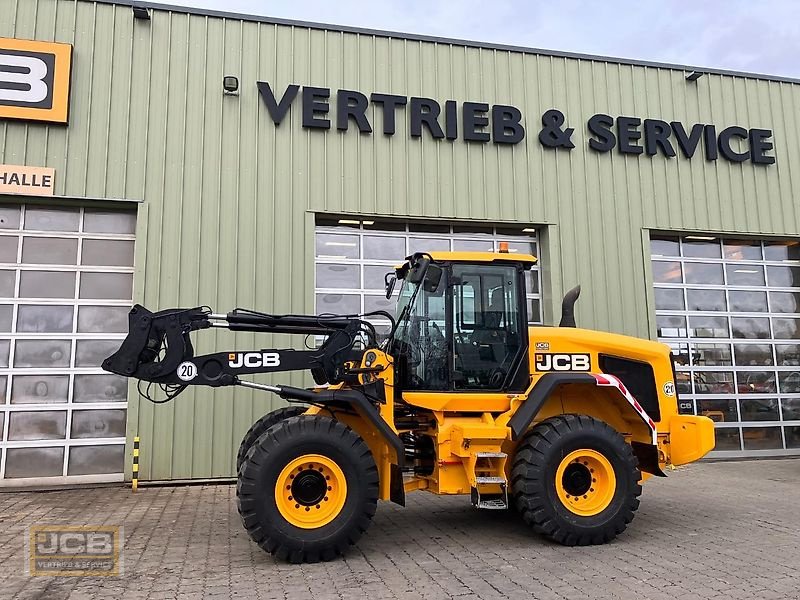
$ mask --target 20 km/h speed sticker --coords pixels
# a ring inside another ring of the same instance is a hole
[[[186,361],[180,364],[177,369],[177,374],[178,378],[182,380],[187,382],[192,380],[198,375],[198,371],[197,367],[194,363]]]

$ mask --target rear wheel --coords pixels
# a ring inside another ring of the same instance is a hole
[[[526,523],[550,539],[568,546],[606,543],[615,538],[632,520],[639,503],[641,475],[631,448],[619,434],[606,423],[585,415],[564,415],[544,421],[532,429],[520,443],[512,467],[512,491],[516,505]]]
[[[279,422],[260,437],[248,453],[240,469],[237,490],[239,512],[248,534],[263,549],[279,558],[293,562],[314,562],[331,559],[341,554],[366,531],[376,510],[378,494],[378,472],[370,450],[360,436],[343,424],[328,417],[314,415],[292,418]]]
[[[254,423],[246,433],[243,438],[237,454],[236,471],[238,472],[245,457],[250,448],[261,435],[274,425],[279,422],[292,417],[298,416],[306,412],[307,408],[302,406],[287,406],[272,411],[263,416]]]

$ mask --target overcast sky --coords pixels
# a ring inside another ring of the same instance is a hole
[[[369,2],[354,0],[168,0],[164,3],[285,18],[542,48],[736,70],[800,78],[800,0],[673,0],[660,2],[652,0],[461,0],[406,0],[399,2]]]

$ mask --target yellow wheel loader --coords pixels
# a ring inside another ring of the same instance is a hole
[[[139,379],[141,395],[155,401],[152,390],[161,388],[166,402],[191,385],[222,386],[237,385],[271,392],[294,404],[263,416],[246,433],[238,454],[238,508],[247,534],[266,551],[291,562],[329,560],[343,553],[369,526],[380,498],[404,505],[406,494],[415,491],[468,496],[476,509],[515,509],[534,531],[567,546],[607,543],[625,530],[638,506],[642,482],[652,475],[662,476],[665,465],[681,465],[701,458],[714,447],[713,422],[704,416],[678,415],[675,374],[669,348],[661,343],[577,328],[572,314],[579,287],[565,295],[559,327],[528,326],[525,287],[534,256],[501,252],[438,252],[414,254],[385,278],[388,299],[398,281],[402,283],[395,316],[381,313],[393,323],[388,339],[381,340],[365,315],[275,315],[241,309],[218,315],[207,308],[169,309],[154,313],[138,305],[129,312],[129,333],[119,350],[102,364],[107,371]],[[212,327],[251,332],[303,334],[324,340],[318,348],[238,350],[195,356],[190,333]],[[309,370],[317,385],[309,389],[247,381],[247,374]]]

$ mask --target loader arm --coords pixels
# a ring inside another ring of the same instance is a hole
[[[135,305],[129,313],[129,333],[116,353],[107,358],[102,365],[104,370],[120,375],[167,386],[203,385],[216,387],[230,385],[259,385],[239,380],[239,375],[309,370],[318,384],[342,382],[345,376],[347,362],[359,360],[364,351],[353,349],[363,333],[374,345],[374,330],[368,322],[355,318],[300,315],[273,315],[240,309],[224,314],[216,314],[205,308],[169,309],[153,313],[140,305]],[[278,349],[235,350],[195,356],[191,332],[209,328],[223,328],[235,331],[266,333],[301,334],[327,336],[325,342],[318,348],[308,350]]]
[[[239,309],[226,314],[216,314],[205,308],[169,309],[154,313],[138,304],[129,312],[129,333],[118,351],[103,361],[103,370],[156,384],[166,393],[166,399],[156,401],[145,388],[138,392],[147,399],[159,403],[173,399],[190,385],[222,386],[235,385],[272,392],[284,399],[322,407],[332,415],[339,411],[358,415],[377,432],[394,454],[392,461],[398,468],[390,472],[391,489],[399,490],[397,497],[402,502],[402,477],[398,467],[403,466],[404,450],[402,442],[392,427],[382,416],[379,407],[387,401],[382,379],[373,379],[370,383],[360,384],[359,377],[384,371],[382,366],[358,367],[367,348],[377,348],[374,326],[357,317],[339,317],[320,315],[272,315]],[[324,335],[327,340],[318,348],[309,350],[269,349],[224,352],[195,356],[190,334],[195,331],[214,327],[246,332]],[[295,371],[309,369],[318,384],[347,382],[348,387],[310,390],[284,385],[267,385],[241,379],[241,375]],[[355,343],[365,338],[366,349],[355,349]]]

